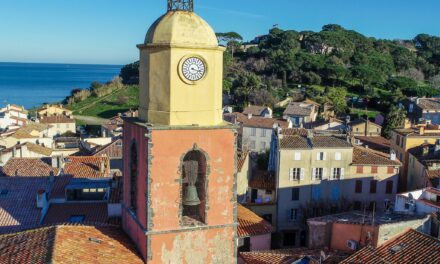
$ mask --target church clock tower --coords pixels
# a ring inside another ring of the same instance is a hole
[[[140,97],[139,118],[126,118],[124,124],[124,168],[123,172],[124,182],[122,217],[122,227],[135,243],[147,263],[236,263],[236,229],[237,225],[236,190],[236,128],[222,120],[223,47],[219,47],[215,33],[205,21],[194,13],[193,0],[168,0],[168,12],[155,21],[148,31],[144,44],[138,45],[140,52]]]

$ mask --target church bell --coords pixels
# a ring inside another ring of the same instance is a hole
[[[186,188],[186,192],[185,197],[183,201],[183,205],[190,206],[196,206],[201,204],[201,202],[199,198],[196,185],[198,173],[198,162],[196,161],[186,161],[184,164],[184,168],[186,176],[186,179],[188,184]]]

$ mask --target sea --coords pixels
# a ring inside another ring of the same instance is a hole
[[[118,76],[122,67],[121,65],[59,64],[37,63],[18,63],[0,62],[0,108],[7,104],[12,104],[23,105],[28,109],[40,106],[45,103],[61,102],[65,97],[69,95],[73,89],[80,88],[89,88],[91,83],[95,81],[103,83],[107,82]]]

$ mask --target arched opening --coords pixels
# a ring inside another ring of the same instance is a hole
[[[138,155],[136,143],[133,143],[131,147],[130,158],[130,209],[134,212],[136,213],[137,209],[137,189],[138,169]]]
[[[194,149],[186,154],[183,160],[182,169],[182,221],[183,225],[190,226],[200,224],[205,224],[206,212],[206,187],[207,165],[206,157],[201,151]]]

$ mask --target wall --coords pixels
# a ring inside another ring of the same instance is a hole
[[[430,234],[431,229],[430,220],[429,214],[426,218],[406,221],[390,224],[381,225],[378,230],[379,232],[377,244],[379,246],[396,236],[404,232],[408,229],[414,229],[418,231],[426,234]]]
[[[319,248],[323,248],[328,247],[329,244],[330,246],[332,227],[332,223],[313,221],[308,221],[309,232],[308,237],[308,247],[312,249]]]
[[[271,235],[270,233],[268,234],[260,235],[256,236],[252,236],[250,240],[251,245],[250,250],[251,251],[270,250],[271,248]]]
[[[246,158],[242,167],[241,171],[237,172],[237,191],[238,201],[242,201],[246,198],[246,194],[248,189],[248,185],[250,177],[249,164],[249,154],[246,154]]]
[[[408,180],[407,185],[407,189],[408,191],[420,189],[426,187],[426,180],[424,176],[425,166],[414,156],[410,153],[408,153],[408,164],[407,169],[408,167],[407,178]]]
[[[270,149],[270,145],[272,137],[273,129],[261,128],[243,127],[242,134],[242,144],[249,149],[249,151],[261,152],[265,152],[266,150]],[[252,135],[252,130],[255,129],[256,131],[255,136]],[[255,142],[255,147],[251,147],[251,142]]]
[[[332,226],[332,231],[330,249],[333,250],[340,250],[346,252],[352,252],[354,251],[347,247],[347,241],[352,240],[358,242],[361,247],[366,245],[369,234],[371,234],[373,239],[372,240],[372,245],[374,246],[376,245],[375,241],[377,241],[378,233],[378,228],[376,227],[358,224],[338,223],[334,222]]]

